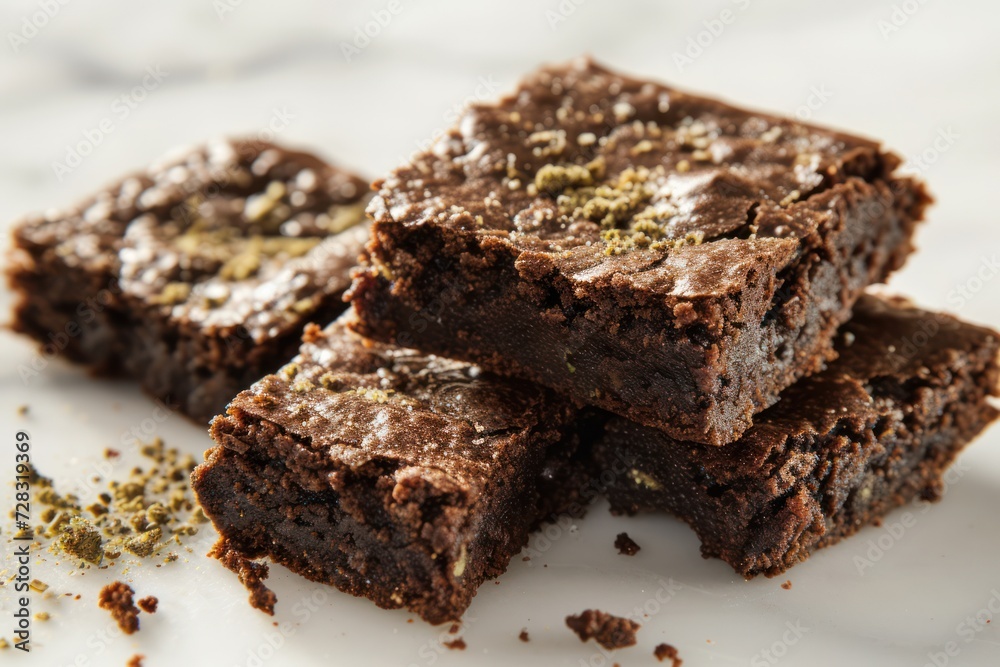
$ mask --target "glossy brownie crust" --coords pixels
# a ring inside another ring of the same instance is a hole
[[[619,419],[612,420],[594,454],[599,466],[615,455],[631,463],[630,473],[612,482],[607,491],[614,513],[632,513],[642,510],[668,510],[688,522],[701,538],[703,556],[722,558],[744,577],[775,576],[808,557],[815,550],[834,543],[883,517],[888,511],[915,498],[937,500],[942,493],[942,475],[961,449],[998,415],[986,398],[997,393],[1000,334],[941,315],[918,310],[901,303],[863,296],[838,338],[839,359],[823,372],[802,381],[785,391],[777,404],[761,414],[739,441],[719,449],[674,441],[660,432]]]
[[[366,270],[358,276],[352,291],[363,334],[478,363],[501,374],[526,378],[686,440],[719,445],[735,440],[780,391],[833,357],[831,339],[865,286],[883,280],[911,251],[910,237],[929,199],[920,183],[893,174],[899,159],[864,139],[745,110],[610,72],[586,60],[538,71],[495,105],[474,105],[454,130],[383,181],[369,211],[375,221]]]
[[[70,209],[30,217],[16,227],[9,281],[18,295],[13,327],[43,343],[46,355],[59,354],[92,367],[98,374],[136,376],[149,392],[203,423],[223,409],[230,398],[266,373],[274,370],[294,354],[304,325],[311,320],[328,321],[345,309],[341,298],[368,233],[362,220],[367,188],[364,181],[309,154],[290,151],[266,142],[218,141],[165,158],[144,171],[132,174]]]
[[[478,368],[404,349],[362,341],[337,321],[324,331],[309,327],[301,353],[292,363],[240,394],[210,427],[217,445],[191,476],[200,503],[225,540],[246,558],[268,557],[313,580],[371,600],[383,608],[407,608],[434,624],[459,619],[483,581],[499,575],[525,543],[530,529],[577,498],[573,490],[584,487],[583,464],[575,462],[574,409],[542,388],[481,375]]]

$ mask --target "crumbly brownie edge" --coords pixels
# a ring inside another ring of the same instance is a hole
[[[520,479],[507,479],[484,490],[476,503],[454,509],[465,513],[465,523],[449,532],[450,548],[435,555],[416,544],[404,544],[391,519],[384,515],[386,483],[391,494],[391,469],[376,472],[367,479],[347,479],[338,491],[304,491],[301,472],[292,472],[282,463],[297,450],[298,438],[272,423],[231,408],[229,415],[216,418],[212,426],[213,437],[224,444],[209,451],[205,463],[192,474],[193,486],[204,509],[231,547],[250,559],[265,556],[314,581],[329,584],[349,594],[370,599],[383,609],[407,608],[434,625],[458,619],[471,602],[480,583],[504,572],[511,557],[527,542],[529,531],[552,512],[560,510],[563,490],[579,483],[579,468],[565,464],[569,445],[549,429],[532,434],[528,447],[537,450],[536,460],[528,464]],[[309,473],[324,481],[329,473],[325,462]],[[447,498],[436,498],[431,503],[447,503]],[[542,471],[555,476],[541,480]],[[524,518],[520,523],[509,520],[514,516]]]

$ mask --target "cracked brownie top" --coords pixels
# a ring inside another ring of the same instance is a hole
[[[354,265],[365,236],[362,221],[367,189],[365,181],[310,154],[288,150],[267,142],[247,140],[221,140],[177,151],[106,188],[66,211],[55,210],[26,219],[16,232],[23,246],[54,252],[71,265],[102,273],[139,307],[152,307],[179,321],[191,321],[202,326],[244,326],[257,337],[264,337],[313,311],[320,301],[315,296],[346,288],[348,269]],[[339,287],[327,285],[339,276]]]
[[[893,199],[888,179],[900,160],[873,141],[744,109],[611,72],[586,58],[565,65],[543,68],[522,82],[516,91],[495,103],[471,105],[455,128],[441,136],[433,146],[383,180],[369,211],[378,223],[432,223],[497,239],[521,255],[525,269],[537,274],[556,270],[578,282],[592,282],[614,274],[634,280],[634,287],[682,297],[737,292],[751,266],[763,264],[777,270],[798,256],[804,245],[819,245],[816,233],[846,197],[868,197],[876,201],[872,216],[882,216]]]
[[[546,390],[529,384],[483,376],[477,366],[419,353],[414,350],[367,341],[347,330],[345,322],[350,312],[324,329],[312,324],[307,328],[299,355],[277,373],[266,377],[232,401],[230,408],[270,421],[298,436],[309,451],[321,452],[352,469],[389,463],[394,467],[414,466],[413,473],[462,480],[469,487],[478,488],[489,480],[482,475],[512,455],[511,446],[520,441],[519,452],[529,441],[520,436],[568,424],[572,412],[568,404]]]

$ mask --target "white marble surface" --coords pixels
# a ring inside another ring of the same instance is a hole
[[[995,35],[1000,6],[989,2],[726,0],[706,3],[525,0],[491,3],[396,0],[391,20],[348,62],[341,46],[390,2],[218,0],[66,2],[33,34],[23,21],[41,25],[44,0],[7,0],[0,9],[0,226],[29,211],[66,203],[173,146],[223,134],[260,132],[271,123],[285,124],[278,135],[377,177],[450,121],[463,99],[494,96],[538,63],[589,52],[615,66],[742,102],[883,138],[922,171],[939,200],[918,239],[921,250],[891,284],[923,304],[1000,327],[1000,228],[996,213],[1000,44]],[[108,618],[94,605],[96,591],[112,574],[94,571],[69,577],[65,568],[42,562],[34,574],[84,598],[52,605],[52,621],[35,624],[36,651],[29,657],[0,651],[3,664],[120,665],[134,652],[147,655],[146,665],[494,664],[569,665],[652,664],[652,647],[663,640],[678,646],[686,664],[821,665],[992,665],[1000,663],[1000,620],[975,626],[965,619],[991,603],[1000,611],[1000,430],[994,428],[960,459],[944,504],[908,508],[791,571],[789,592],[773,579],[744,583],[719,561],[702,561],[692,532],[660,516],[613,520],[601,504],[573,528],[561,527],[542,557],[516,562],[498,584],[486,583],[469,612],[464,653],[440,648],[439,631],[275,569],[282,634],[247,605],[237,583],[214,563],[193,555],[180,567],[134,569],[136,589],[161,596],[161,610],[133,638],[107,634]],[[30,429],[41,467],[65,484],[79,478],[124,431],[149,416],[154,406],[129,384],[95,383],[75,368],[53,361],[39,379],[24,385],[14,369],[34,353],[24,341],[1,334],[0,407],[8,439],[19,424]],[[622,614],[648,604],[638,646],[608,657],[577,641],[561,624],[565,614],[594,606]],[[210,443],[201,430],[173,417],[155,427],[171,443],[198,454]],[[678,67],[676,55],[717,18],[731,19],[691,62]],[[625,528],[644,548],[632,560],[616,555],[610,543]],[[72,146],[100,141],[69,173],[56,173]],[[10,589],[0,587],[0,636],[9,637]],[[10,479],[13,452],[0,456],[0,479]],[[149,67],[161,74],[137,93]],[[5,482],[0,493],[4,515],[12,492]],[[533,641],[523,645],[515,636],[527,626]],[[27,419],[14,416],[21,403],[32,405]],[[859,573],[859,556],[873,563]]]

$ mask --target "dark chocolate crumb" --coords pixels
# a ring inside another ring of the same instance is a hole
[[[116,581],[103,587],[99,594],[98,603],[101,608],[109,611],[121,630],[126,634],[132,634],[139,629],[139,623],[138,616],[139,610],[133,603],[134,590],[124,582]]]
[[[669,644],[661,643],[654,648],[654,656],[661,662],[667,659],[671,659],[671,667],[679,667],[683,664],[683,660],[678,657],[678,652],[676,648]]]
[[[519,637],[520,641],[524,642],[528,643],[530,640],[529,634],[526,628],[521,630]]]
[[[640,550],[640,546],[633,540],[630,537],[625,531],[617,535],[614,545],[622,555],[633,556]]]
[[[791,590],[792,588],[792,583],[790,580],[786,580],[785,582],[781,584],[781,588],[785,590]]]
[[[463,638],[459,637],[451,641],[443,642],[444,646],[452,650],[465,650],[467,646]]]
[[[578,635],[583,642],[592,638],[604,648],[611,650],[636,645],[636,632],[641,628],[640,624],[626,618],[614,616],[598,610],[588,609],[578,615],[571,615],[566,617],[566,625]]]
[[[249,600],[251,606],[273,616],[277,595],[263,584],[269,573],[269,569],[266,564],[254,562],[243,557],[236,550],[232,549],[225,539],[220,539],[209,552],[207,556],[216,558],[228,569],[236,574],[239,580],[250,593]]]
[[[154,596],[148,596],[141,599],[137,602],[138,607],[143,611],[147,613],[152,614],[157,611],[158,603],[158,598]]]

